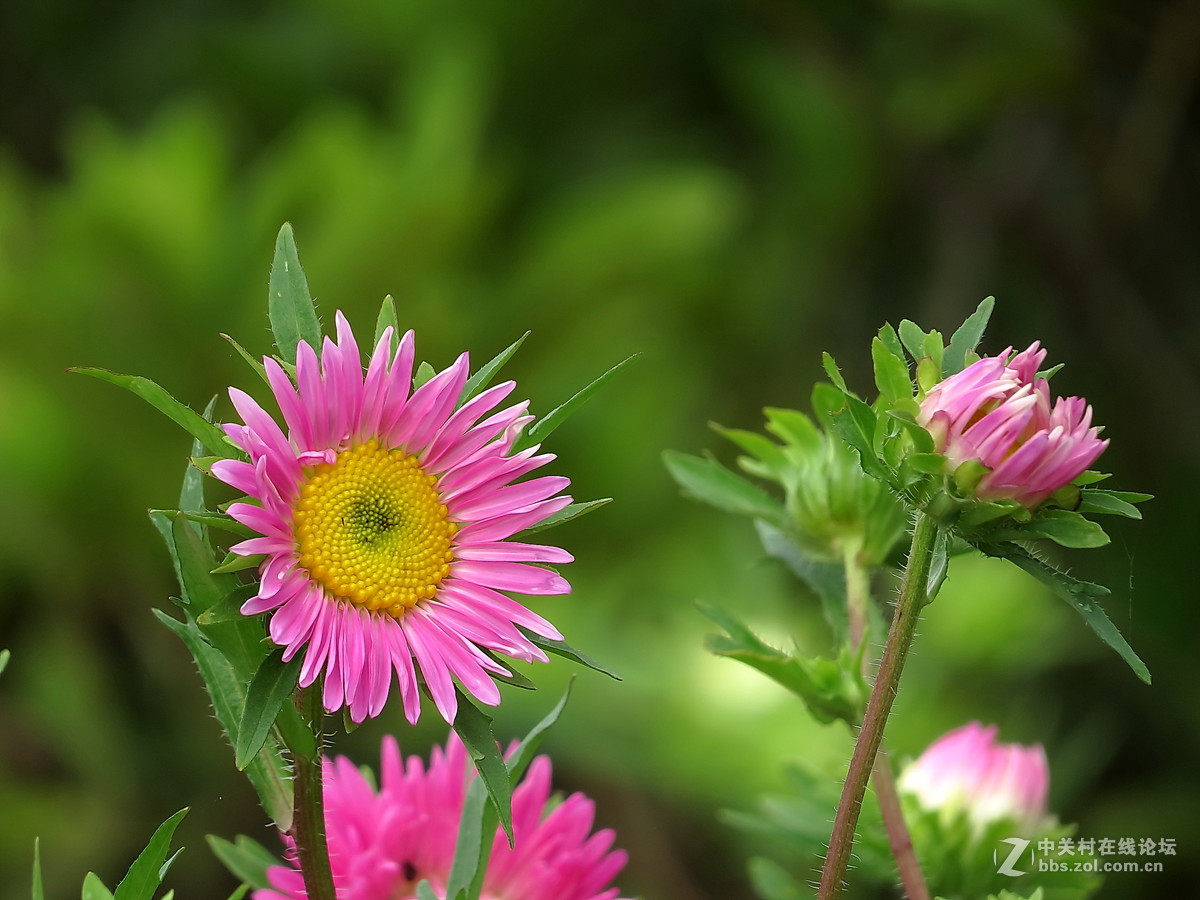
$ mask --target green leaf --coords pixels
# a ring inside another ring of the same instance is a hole
[[[910,320],[905,319],[900,322],[899,329],[899,338],[913,360],[917,361],[926,356],[924,346],[927,335],[920,327]]]
[[[217,719],[235,747],[245,697],[245,683],[238,677],[228,659],[205,639],[193,621],[182,622],[156,609],[154,615],[181,639],[192,653],[210,696]],[[258,793],[264,809],[282,832],[290,828],[292,817],[292,793],[289,772],[277,747],[269,744],[261,750],[258,758],[246,768],[246,774]]]
[[[12,655],[8,649],[0,650],[0,674],[2,674],[6,668]]]
[[[458,896],[463,891],[470,897],[478,897],[495,834],[497,821],[494,808],[485,804],[485,789],[480,779],[475,779],[468,789],[457,837],[453,866],[448,880],[446,893],[448,897]],[[566,705],[571,689],[570,682],[564,695],[555,706],[506,757],[505,762],[511,787],[515,788],[532,758],[546,731],[556,723]]]
[[[612,367],[566,401],[536,422],[532,424],[520,444],[524,446],[539,444],[571,415],[601,387],[617,374],[628,366],[642,354],[636,353]]]
[[[1132,504],[1151,499],[1152,495],[1129,492],[1122,492],[1085,489],[1080,492],[1080,501],[1077,511],[1083,513],[1118,515],[1140,520],[1142,516],[1141,512]]]
[[[256,373],[264,383],[269,384],[267,377],[265,368],[262,361],[252,355],[237,341],[229,335],[222,333],[219,336],[226,341],[231,344],[236,351],[241,357]]]
[[[572,647],[565,641],[546,638],[518,625],[518,629],[529,641],[549,654],[556,655],[573,661],[618,681],[623,680],[616,673],[600,664],[590,657]]]
[[[428,880],[422,880],[418,885],[416,891],[417,900],[441,900],[434,891]],[[448,900],[458,900],[458,898],[448,898]]]
[[[912,400],[913,389],[907,364],[902,356],[897,356],[880,337],[875,337],[872,342],[872,356],[874,367],[875,381],[882,398],[890,408]]]
[[[258,532],[235,520],[226,514],[213,512],[206,510],[182,509],[180,510],[151,510],[151,512],[162,512],[169,515],[179,514],[191,521],[241,537],[246,538],[258,536]]]
[[[1106,587],[1075,579],[1041,561],[1022,548],[1012,543],[988,544],[974,544],[979,550],[987,555],[1007,559],[1052,589],[1056,595],[1068,602],[1083,618],[1086,624],[1107,644],[1121,656],[1142,681],[1151,684],[1151,676],[1145,664],[1137,655],[1120,632],[1108,618],[1096,599],[1110,593]]]
[[[460,405],[488,386],[494,376],[515,353],[529,336],[532,332],[526,331],[525,333],[471,376],[466,383],[460,399]]]
[[[788,520],[782,503],[712,459],[693,456],[666,450],[663,455],[665,465],[676,482],[688,493],[700,500],[728,512],[759,518],[781,525]]]
[[[283,865],[280,861],[260,844],[249,837],[239,835],[233,843],[213,835],[208,835],[206,839],[213,853],[233,875],[256,889],[268,889],[270,885],[266,873],[269,867]]]
[[[417,367],[413,380],[413,386],[414,390],[422,386],[435,376],[436,372],[432,365],[426,361],[422,361]]]
[[[186,807],[170,817],[157,828],[147,845],[134,862],[116,889],[114,900],[153,900],[154,895],[169,867],[168,856],[171,841],[176,828],[188,811]]]
[[[790,465],[788,457],[783,448],[761,433],[738,429],[729,429],[710,422],[710,427],[737,445],[755,459],[764,462],[776,480]]]
[[[952,335],[950,343],[945,352],[942,364],[942,376],[947,377],[960,371],[964,368],[967,351],[975,349],[981,339],[991,315],[994,305],[994,297],[989,296],[982,301],[977,308]]]
[[[767,420],[766,429],[789,445],[814,454],[822,448],[824,441],[822,433],[808,416],[799,411],[782,408],[768,407],[764,411]]]
[[[284,648],[278,648],[263,660],[250,683],[242,716],[239,726],[235,757],[235,767],[240,771],[244,770],[260,751],[283,706],[295,691],[300,672],[301,659],[298,655],[287,662],[283,661]]]
[[[388,293],[382,303],[376,322],[373,346],[377,346],[382,338],[384,332],[388,327],[392,327],[392,335],[390,343],[390,352],[393,356],[399,343],[399,330],[397,312],[394,297]]]
[[[604,498],[591,501],[572,503],[538,523],[520,532],[519,536],[529,535],[571,521],[595,510],[611,502],[613,498]]]
[[[508,776],[508,772],[492,729],[492,718],[487,715],[456,687],[458,710],[452,726],[463,742],[487,791],[511,846],[513,841],[511,799],[511,786]]]
[[[291,223],[284,223],[277,237],[269,282],[268,312],[272,331],[277,348],[285,362],[295,365],[298,345],[302,340],[319,352],[321,344],[322,331],[313,300],[299,260]]]
[[[210,569],[208,574],[217,575],[229,574],[259,567],[265,558],[263,554],[243,555],[230,551],[225,555],[220,564]]]
[[[32,870],[32,900],[45,900],[44,896],[43,877],[40,859],[40,838],[35,838],[33,863]]]
[[[100,368],[76,367],[68,371],[90,376],[125,389],[144,400],[183,428],[214,454],[225,459],[241,453],[217,426],[209,422],[201,415],[171,396],[164,388],[144,377],[119,374]]]
[[[251,887],[249,884],[241,884],[226,900],[244,900]],[[163,898],[163,900],[170,900],[173,896],[173,891],[171,894]]]
[[[756,520],[755,526],[764,548],[768,555],[780,561],[814,592],[820,600],[823,612],[838,644],[848,640],[849,627],[844,566],[814,557],[808,553],[795,541],[786,532],[762,520]]]
[[[722,609],[700,603],[701,611],[726,631],[728,635],[710,635],[706,640],[706,648],[715,654],[739,660],[763,673],[802,699],[813,717],[824,724],[840,719],[852,725],[858,723],[868,693],[860,672],[861,660],[859,656],[843,649],[837,661],[821,657],[809,658],[788,655],[764,643],[745,626]]]
[[[850,392],[840,370],[831,354],[827,352],[823,352],[822,357],[822,364],[827,376],[830,380],[842,393],[849,394]]]
[[[252,597],[256,596],[259,588],[259,583],[253,582],[235,588],[201,614],[196,617],[196,624],[203,630],[209,626],[213,625],[240,621],[243,617],[241,606]]]
[[[927,605],[935,599],[948,573],[948,565],[950,538],[950,534],[947,529],[939,528],[935,537],[933,553],[927,578],[926,595],[925,604]]]
[[[886,323],[879,329],[878,336],[889,352],[901,362],[907,370],[908,365],[903,346],[901,341],[894,327],[890,323]]]
[[[94,872],[89,872],[83,882],[81,896],[82,900],[114,900],[113,895]]]
[[[987,539],[993,541],[1016,541],[1043,538],[1051,540],[1065,547],[1077,549],[1095,548],[1108,544],[1110,539],[1101,526],[1076,512],[1063,509],[1046,508],[1040,510],[1031,520],[1016,527],[1003,527],[987,534]]]

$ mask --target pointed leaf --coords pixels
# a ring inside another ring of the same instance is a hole
[[[880,336],[872,340],[872,353],[875,381],[881,396],[889,407],[897,405],[903,401],[912,401],[913,389],[907,364],[902,355],[898,356]]]
[[[12,655],[8,649],[0,650],[0,674],[2,674],[6,668]]]
[[[417,887],[416,894],[417,900],[441,900],[434,891],[428,880],[422,880]],[[456,896],[450,900],[459,900]]]
[[[40,838],[35,838],[34,855],[32,870],[32,900],[45,900],[44,896],[43,877],[40,859]]]
[[[240,834],[233,843],[213,835],[208,835],[206,839],[213,853],[233,875],[256,889],[269,889],[270,885],[266,873],[270,867],[284,865],[257,841]]]
[[[666,450],[663,455],[665,465],[676,482],[688,493],[700,500],[728,512],[759,518],[778,524],[786,523],[786,514],[782,503],[723,466],[714,459],[698,457]]]
[[[616,673],[600,664],[582,652],[572,647],[565,641],[557,641],[546,638],[531,631],[521,626],[516,626],[529,641],[549,654],[556,655],[573,661],[618,681],[623,680]]]
[[[540,443],[591,397],[601,387],[641,355],[637,352],[612,367],[566,401],[536,422],[532,424],[528,432],[519,443],[523,446],[527,446]]]
[[[900,322],[899,329],[899,338],[913,360],[918,361],[926,355],[924,347],[927,334],[911,320],[905,319]]]
[[[788,567],[820,600],[825,617],[834,635],[835,642],[840,644],[848,639],[849,628],[844,567],[815,557],[808,553],[784,531],[762,520],[756,520],[755,526],[762,544],[768,555],[778,560]]]
[[[466,383],[460,399],[460,405],[488,386],[494,376],[515,353],[529,336],[532,332],[526,331],[523,335],[498,354],[469,378]]]
[[[1151,495],[1128,492],[1121,492],[1087,489],[1080,491],[1080,501],[1077,511],[1083,513],[1118,515],[1134,519],[1142,519],[1142,513],[1132,504],[1151,499]]]
[[[982,301],[977,308],[952,335],[950,343],[945,352],[942,364],[942,376],[947,377],[960,371],[964,368],[967,351],[975,349],[981,339],[991,315],[994,305],[994,297],[989,296]]]
[[[842,374],[833,357],[827,352],[823,352],[822,357],[822,364],[827,376],[834,385],[842,392],[846,394],[850,393]]]
[[[511,785],[508,778],[508,772],[492,729],[492,719],[456,687],[458,710],[452,726],[463,742],[487,791],[511,846],[513,841],[511,799]]]
[[[155,831],[146,847],[138,856],[116,889],[114,900],[152,900],[165,874],[168,853],[174,832],[179,823],[189,810],[185,807],[170,817]]]
[[[240,450],[233,444],[217,426],[205,420],[203,416],[174,398],[163,388],[154,382],[141,376],[124,375],[99,368],[77,367],[68,371],[87,375],[125,389],[144,400],[164,414],[198,440],[211,452],[223,458],[227,458],[240,454]]]
[[[1032,520],[1019,527],[1003,529],[988,537],[998,540],[1020,540],[1046,538],[1068,548],[1084,549],[1104,546],[1111,541],[1100,525],[1073,511],[1049,508],[1041,510]]]
[[[879,329],[878,336],[890,353],[898,359],[907,369],[908,365],[903,346],[901,341],[894,327],[890,323],[886,323]]]
[[[230,344],[247,364],[251,367],[263,382],[269,385],[269,383],[263,362],[252,355],[237,341],[228,334],[222,333],[219,336]]]
[[[975,544],[979,550],[987,555],[1007,559],[1049,587],[1061,598],[1067,601],[1083,618],[1085,622],[1099,637],[1122,657],[1142,681],[1151,684],[1151,676],[1146,666],[1107,616],[1097,599],[1110,593],[1105,587],[1075,579],[1041,561],[1022,548],[1012,543],[990,544]]]
[[[520,532],[518,536],[529,535],[571,521],[595,510],[611,502],[613,498],[604,498],[591,501],[573,503],[536,524]]]
[[[397,312],[394,297],[389,293],[382,303],[376,322],[373,346],[378,346],[384,332],[389,327],[393,328],[389,351],[393,356],[399,343],[399,330]]]
[[[251,887],[249,884],[241,884],[226,900],[244,900]],[[163,900],[172,900],[173,892],[171,894],[163,898]]]
[[[315,350],[320,351],[322,332],[308,284],[300,264],[291,223],[284,223],[277,237],[269,282],[268,308],[270,323],[276,345],[283,359],[291,364],[295,365],[298,345],[302,341],[306,342]]]
[[[298,655],[287,662],[283,661],[284,648],[278,648],[263,660],[250,683],[241,720],[239,725],[235,756],[235,767],[241,772],[255,758],[261,749],[284,704],[290,699],[296,688],[302,660]]]
[[[82,900],[114,900],[113,895],[94,872],[89,872],[83,881],[81,896]]]
[[[244,538],[259,536],[258,532],[222,513],[213,512],[206,510],[182,509],[180,510],[151,510],[151,512],[161,512],[171,515],[181,515],[187,519],[198,524],[217,529]],[[198,474],[198,470],[189,467]]]

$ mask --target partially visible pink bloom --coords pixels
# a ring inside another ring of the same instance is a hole
[[[418,387],[413,386],[414,336],[409,330],[391,353],[392,329],[385,329],[365,368],[352,331],[340,311],[336,316],[337,342],[326,337],[319,353],[303,341],[298,345],[294,381],[273,358],[264,358],[265,372],[287,432],[246,393],[231,387],[229,394],[244,424],[225,424],[225,431],[250,459],[214,462],[212,474],[249,496],[227,509],[233,518],[262,535],[233,545],[234,554],[261,555],[259,592],[241,607],[246,616],[270,612],[269,635],[289,659],[303,651],[299,684],[306,688],[323,675],[323,705],[331,712],[346,706],[355,722],[378,715],[388,698],[394,673],[408,720],[416,723],[420,712],[419,682],[423,682],[443,718],[452,723],[457,709],[455,680],[482,703],[497,705],[501,696],[491,674],[510,674],[492,655],[493,651],[526,661],[548,659],[520,628],[554,641],[562,637],[552,625],[503,592],[543,595],[569,593],[569,582],[542,564],[566,563],[573,557],[559,548],[507,540],[570,504],[567,477],[545,476],[516,481],[555,458],[533,447],[514,453],[514,442],[531,419],[525,402],[492,412],[516,386],[511,380],[464,399],[469,366],[466,354]]]
[[[1031,509],[1084,472],[1099,456],[1109,442],[1099,438],[1100,428],[1091,426],[1092,409],[1082,397],[1058,398],[1052,405],[1048,382],[1035,376],[1046,353],[1036,341],[1027,349],[1012,356],[1012,347],[993,357],[983,358],[931,388],[922,401],[917,421],[933,435],[936,449],[955,466],[976,459],[990,470],[979,483],[975,494],[984,500],[1012,499]]]
[[[961,811],[979,828],[1000,819],[1012,819],[1024,833],[1033,832],[1046,819],[1050,769],[1042,746],[996,743],[997,727],[972,722],[943,736],[930,745],[920,757],[904,769],[897,782],[900,791],[914,796],[923,808],[952,816]]]
[[[414,900],[418,883],[427,879],[437,895],[444,898],[467,787],[476,775],[461,742],[452,734],[445,750],[434,748],[428,768],[420,757],[401,758],[395,739],[386,736],[382,748],[381,785],[377,792],[356,766],[344,757],[324,761],[325,822],[337,900]],[[594,803],[582,794],[572,794],[547,811],[550,800],[551,763],[545,756],[536,758],[512,795],[514,846],[510,849],[505,835],[498,827],[482,888],[482,900],[616,900],[620,890],[607,886],[625,865],[627,853],[611,849],[614,837],[612,830],[593,831]],[[253,900],[300,900],[307,897],[290,838],[285,836],[292,866],[273,866],[266,871],[272,888],[255,891]]]

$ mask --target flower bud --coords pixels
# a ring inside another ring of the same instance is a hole
[[[976,829],[982,829],[994,821],[1011,819],[1022,833],[1034,833],[1047,821],[1048,765],[1043,747],[996,743],[997,728],[973,722],[939,738],[916,760],[904,769],[897,782],[899,790],[914,797],[920,806],[950,819],[963,812]]]
[[[983,358],[930,388],[920,405],[917,422],[933,436],[936,449],[956,468],[971,461],[987,468],[973,489],[976,497],[985,500],[1013,499],[1030,510],[1083,473],[1098,457],[1109,441],[1099,439],[1100,428],[1091,426],[1092,409],[1082,397],[1058,398],[1053,404],[1047,380],[1035,376],[1046,354],[1036,341],[1027,349],[1012,356],[1012,347],[993,357]]]

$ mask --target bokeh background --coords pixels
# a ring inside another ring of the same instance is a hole
[[[897,754],[913,756],[941,732],[975,718],[1000,724],[1004,739],[1045,743],[1053,769],[1053,808],[1086,836],[1175,838],[1162,874],[1111,876],[1101,898],[1188,897],[1200,886],[1195,498],[1200,434],[1197,73],[1200,68],[1200,3],[1129,0],[883,0],[879,2],[430,2],[426,0],[124,3],[8,0],[0,8],[0,637],[13,659],[0,681],[0,897],[26,897],[34,836],[39,834],[50,896],[72,897],[89,868],[114,884],[157,822],[187,804],[173,883],[180,899],[226,896],[236,883],[210,858],[202,836],[244,833],[278,846],[222,742],[186,650],[149,613],[174,591],[168,562],[144,510],[173,505],[189,439],[137,399],[64,370],[88,364],[151,376],[194,407],[250,376],[219,331],[267,353],[265,290],[275,231],[290,219],[320,309],[370,324],[385,293],[393,293],[423,355],[440,368],[464,347],[481,363],[529,328],[534,332],[508,370],[542,413],[631,352],[644,356],[550,440],[578,498],[615,497],[608,507],[555,533],[576,555],[573,596],[537,604],[576,644],[621,672],[622,684],[581,671],[565,718],[547,739],[561,788],[588,791],[633,857],[620,882],[628,895],[671,900],[751,898],[744,860],[765,849],[721,812],[756,810],[762,795],[784,790],[786,760],[838,775],[852,746],[844,728],[815,726],[780,688],[704,651],[696,599],[726,605],[774,640],[820,650],[827,637],[813,601],[760,553],[749,525],[682,499],[660,463],[663,448],[733,455],[706,423],[758,428],[763,405],[805,407],[823,349],[837,356],[855,387],[870,390],[868,340],[885,319],[950,330],[988,293],[999,297],[985,351],[1042,340],[1066,367],[1055,384],[1090,398],[1113,443],[1103,460],[1118,487],[1155,492],[1144,523],[1112,522],[1112,547],[1059,558],[1074,574],[1115,588],[1107,609],[1152,669],[1155,685],[1146,688],[1059,602],[1003,563],[960,560],[921,632],[889,734]],[[556,699],[572,668],[562,660],[532,672],[544,690],[505,699],[496,726],[507,737],[528,728]],[[444,736],[432,720],[415,732],[393,710],[336,744],[365,764],[389,730],[415,751]],[[803,875],[813,864],[776,847],[773,857]]]

